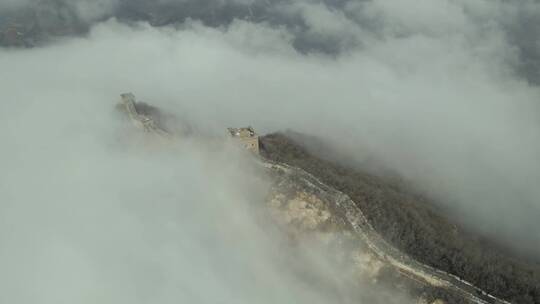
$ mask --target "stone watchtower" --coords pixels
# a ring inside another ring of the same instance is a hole
[[[237,140],[247,149],[259,155],[259,137],[251,126],[246,128],[228,128],[229,133],[232,138]]]

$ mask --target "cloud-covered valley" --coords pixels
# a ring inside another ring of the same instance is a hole
[[[340,161],[360,168],[373,158],[384,168],[396,171],[452,217],[469,228],[492,237],[530,256],[540,256],[539,214],[540,134],[538,73],[540,18],[540,6],[531,0],[514,4],[507,1],[235,1],[158,1],[162,7],[184,9],[185,19],[160,19],[165,25],[156,28],[145,21],[158,21],[144,16],[126,23],[127,12],[133,13],[145,6],[135,1],[80,1],[69,4],[72,15],[88,24],[88,32],[78,36],[56,36],[45,44],[26,49],[0,48],[0,211],[0,265],[15,276],[0,275],[6,301],[24,293],[19,302],[56,303],[60,300],[115,303],[171,302],[180,299],[203,303],[220,302],[204,292],[207,287],[221,289],[219,295],[224,302],[254,302],[254,295],[264,291],[267,304],[281,302],[279,297],[298,296],[298,303],[311,303],[321,295],[297,282],[291,273],[274,269],[273,237],[258,230],[246,207],[262,201],[267,184],[249,163],[245,164],[225,143],[210,147],[195,141],[174,146],[167,152],[123,139],[127,132],[112,111],[120,93],[131,91],[144,100],[182,118],[205,132],[220,137],[228,126],[253,125],[261,133],[290,129],[318,136],[334,146]],[[38,2],[0,2],[3,13],[30,7]],[[265,276],[259,285],[249,269],[262,266]],[[248,261],[239,273],[232,273],[227,263],[240,263],[239,259]],[[82,290],[103,290],[103,294],[81,298]],[[57,278],[49,278],[51,268],[59,269]],[[179,292],[172,285],[189,286]],[[160,12],[157,5],[146,10]],[[263,291],[262,285],[276,288]],[[239,290],[247,292],[237,299]],[[192,293],[204,296],[194,299]]]

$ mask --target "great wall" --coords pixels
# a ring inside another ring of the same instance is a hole
[[[424,264],[403,253],[384,240],[375,230],[355,202],[347,195],[325,184],[309,173],[299,168],[268,160],[258,154],[259,149],[253,149],[253,143],[258,141],[258,137],[252,127],[246,128],[228,128],[229,135],[234,138],[239,139],[244,148],[250,150],[263,168],[267,170],[270,175],[274,176],[274,189],[294,184],[301,185],[300,188],[328,204],[330,209],[334,210],[334,216],[341,216],[341,218],[360,241],[380,260],[394,268],[404,276],[418,283],[445,289],[473,303],[482,304],[513,304],[507,301],[498,298],[474,286],[470,283],[456,276]],[[121,104],[134,126],[141,130],[168,140],[174,140],[174,136],[160,127],[152,118],[140,113],[137,109],[135,96],[130,93],[121,95]],[[310,202],[306,200],[305,205],[309,206]]]

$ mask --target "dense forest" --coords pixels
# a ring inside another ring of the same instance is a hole
[[[316,151],[308,150],[298,142],[299,135],[290,133],[277,133],[261,137],[261,152],[264,157],[304,169],[329,185],[350,196],[363,211],[377,231],[393,245],[422,262],[458,276],[472,283],[485,291],[516,304],[529,304],[540,303],[540,266],[519,260],[487,242],[481,242],[479,238],[461,229],[430,206],[429,200],[405,190],[400,186],[382,177],[358,170],[347,168],[325,158],[318,157]]]

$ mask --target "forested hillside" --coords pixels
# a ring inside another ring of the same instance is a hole
[[[540,266],[526,263],[505,254],[497,248],[480,241],[470,233],[466,233],[430,207],[429,201],[402,188],[383,178],[364,172],[354,170],[315,156],[285,133],[269,134],[261,138],[261,153],[267,158],[302,168],[320,179],[325,183],[349,195],[363,211],[377,231],[394,245],[422,262],[458,276],[472,283],[483,290],[514,303],[525,304],[540,303]],[[296,133],[293,138],[299,138]]]

